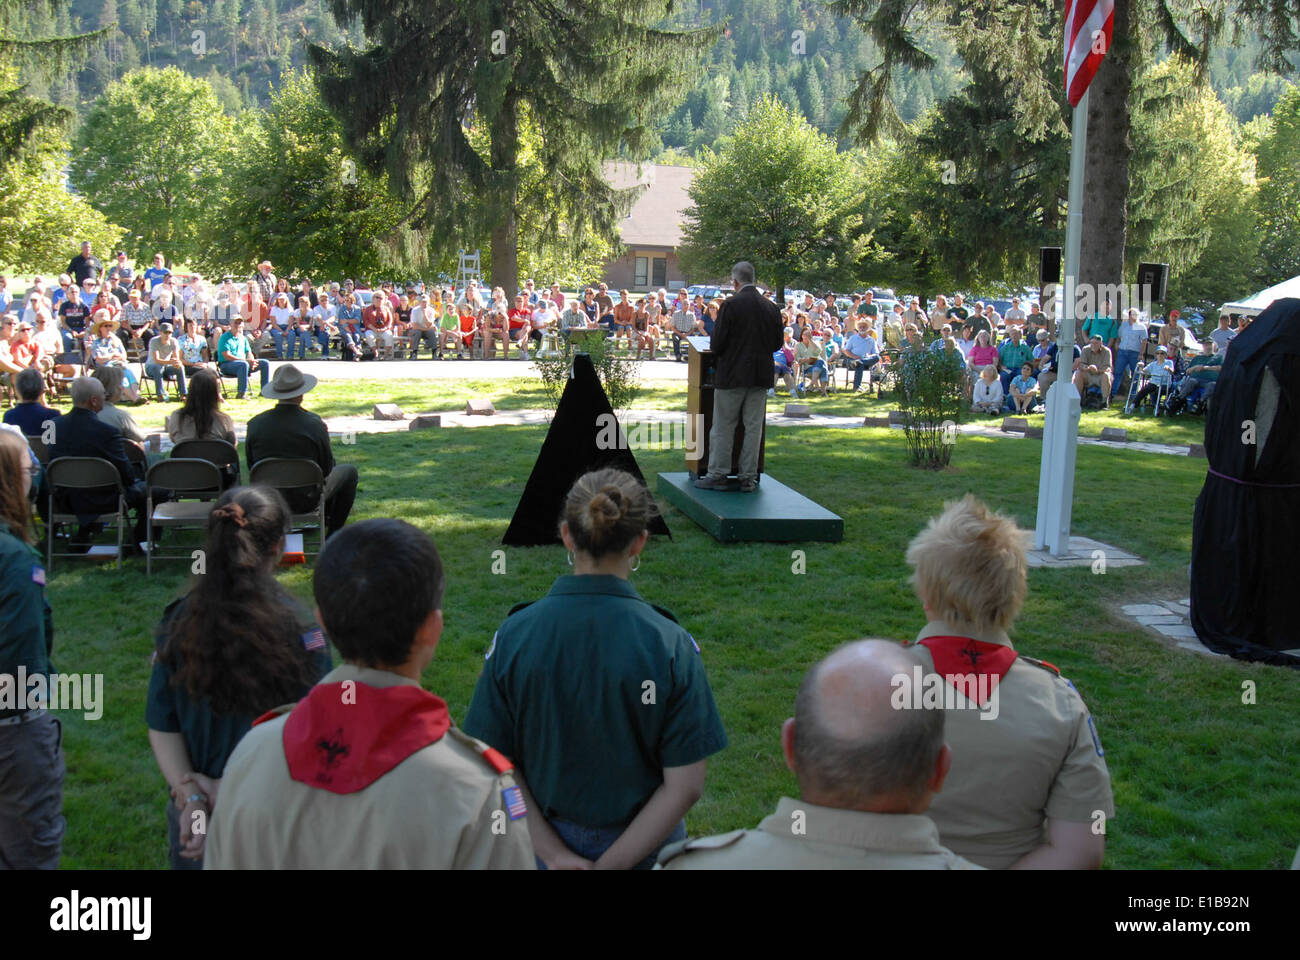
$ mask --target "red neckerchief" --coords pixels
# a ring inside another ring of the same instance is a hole
[[[956,636],[932,636],[920,641],[931,653],[936,673],[942,675],[948,683],[979,706],[985,706],[980,694],[990,695],[1017,658],[1017,651],[1005,645]],[[987,688],[980,691],[980,683],[967,683],[966,676],[973,675],[988,675]]]
[[[290,713],[283,730],[283,747],[292,779],[339,795],[362,791],[414,753],[441,739],[450,727],[450,716],[444,700],[416,686],[402,685],[381,688],[354,681],[317,685]]]

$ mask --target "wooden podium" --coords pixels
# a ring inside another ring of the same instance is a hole
[[[707,474],[709,461],[709,440],[713,422],[715,357],[708,347],[708,337],[689,337],[687,408],[688,417],[694,422],[697,415],[703,417],[702,436],[693,457],[689,451],[685,462],[689,475],[702,477]],[[737,422],[733,447],[733,454],[728,477],[735,478],[739,472],[739,463],[745,431],[743,423]],[[763,474],[765,458],[765,419],[759,446],[758,473]]]

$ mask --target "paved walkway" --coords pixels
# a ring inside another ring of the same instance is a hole
[[[419,413],[435,413],[442,417],[442,427],[477,427],[499,425],[524,425],[549,423],[551,411],[538,409],[499,411],[490,416],[469,416],[462,410],[403,411],[409,416]],[[409,430],[409,421],[379,421],[363,416],[330,418],[325,421],[333,435],[352,435]],[[788,417],[781,413],[768,413],[766,423],[774,427],[802,427],[807,426],[844,429],[863,429],[864,416],[832,416]],[[1080,437],[1079,444],[1167,455],[1187,456],[1189,447],[1149,443],[1103,441],[1094,438]],[[655,410],[631,410],[619,419],[624,426],[634,422],[684,423],[685,414],[679,411]],[[1008,439],[1025,440],[1024,435],[1017,433],[1005,433],[996,427],[983,423],[958,424],[957,429],[960,434]],[[902,425],[894,425],[893,429],[903,430]]]
[[[301,369],[324,381],[419,379],[458,380],[508,379],[539,376],[535,363],[512,357],[508,360],[407,360],[346,362],[338,360],[271,361],[272,372],[281,362],[292,362]],[[647,381],[687,380],[688,363],[672,361],[671,357],[667,360],[643,361],[640,370],[640,378]]]

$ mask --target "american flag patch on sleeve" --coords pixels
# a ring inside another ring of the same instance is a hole
[[[46,572],[44,568],[39,565],[33,565],[31,578],[33,582],[41,586],[46,586]]]
[[[303,634],[302,638],[305,648],[312,651],[326,649],[326,642],[323,633],[320,629],[315,629]]]
[[[507,809],[510,821],[517,820],[525,816],[527,812],[521,789],[518,785],[502,789],[502,797]]]

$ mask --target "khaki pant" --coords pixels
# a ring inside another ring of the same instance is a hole
[[[738,422],[743,423],[744,435],[737,476],[740,481],[752,480],[757,482],[759,453],[766,410],[766,389],[759,387],[749,388],[715,389],[713,419],[709,442],[710,446],[708,477],[715,480],[725,479],[731,472],[735,431]]]
[[[1081,395],[1085,394],[1088,387],[1093,386],[1100,386],[1104,400],[1109,400],[1111,392],[1112,379],[1109,371],[1104,371],[1097,373],[1092,373],[1081,368],[1075,375],[1075,385]]]

